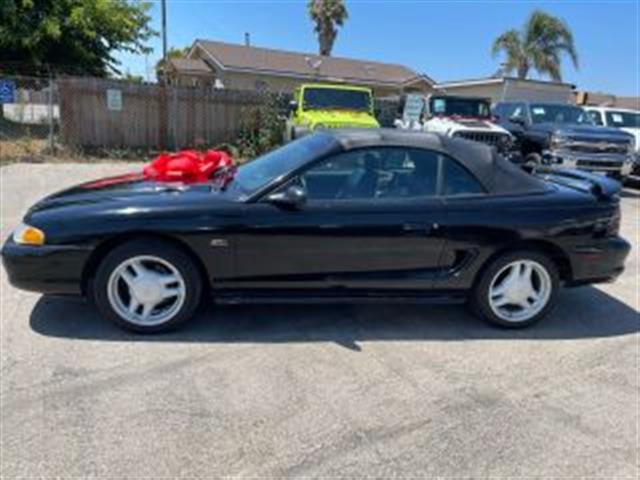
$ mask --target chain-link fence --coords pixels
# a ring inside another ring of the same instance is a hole
[[[291,95],[270,93],[262,91],[239,91],[206,87],[182,87],[109,79],[62,76],[26,77],[4,76],[0,73],[0,159],[36,159],[42,156],[99,155],[97,156],[144,158],[163,150],[176,150],[184,148],[210,148],[225,144],[245,146],[251,142],[251,134],[260,137],[249,151],[255,154],[257,144],[267,138],[272,144],[278,136],[273,134],[279,123],[273,119],[281,118],[283,127]],[[391,126],[398,104],[387,100],[376,100],[376,113],[383,126]]]
[[[7,157],[35,157],[51,153],[58,142],[60,119],[59,97],[56,81],[49,77],[25,77],[17,76],[11,77],[1,76],[0,81],[0,156]]]

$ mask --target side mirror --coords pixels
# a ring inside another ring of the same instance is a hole
[[[294,113],[298,108],[298,102],[295,100],[291,100],[289,103],[289,109],[290,113]]]
[[[270,194],[267,198],[267,201],[277,206],[288,208],[301,208],[306,202],[307,198],[305,190],[301,187],[296,185],[293,185],[282,191]]]
[[[516,116],[512,116],[508,118],[510,122],[518,125],[523,126],[525,125],[525,121],[522,117]]]

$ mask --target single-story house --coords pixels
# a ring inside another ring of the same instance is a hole
[[[494,102],[512,100],[524,100],[573,103],[575,86],[567,83],[528,79],[520,79],[515,77],[502,76],[465,80],[437,83],[436,88],[447,94],[464,96],[489,98]]]
[[[584,105],[619,108],[624,109],[640,110],[640,97],[626,96],[616,96],[616,95],[599,92],[579,91],[575,94],[576,104],[580,105]]]
[[[304,82],[344,83],[367,86],[373,89],[376,96],[389,96],[407,92],[417,92],[428,93],[434,90],[435,82],[426,75],[417,73],[411,69],[402,65],[311,54],[265,48],[198,39],[194,41],[185,59],[170,59],[166,71],[166,79],[171,84],[187,86],[199,86],[245,90],[259,90],[281,92],[292,92],[295,87]]]

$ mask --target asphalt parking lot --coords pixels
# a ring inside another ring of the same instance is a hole
[[[639,248],[640,190],[624,190],[622,233],[634,246],[626,271],[617,283],[563,291],[557,310],[543,323],[524,331],[503,331],[484,325],[459,306],[405,306],[239,307],[207,308],[182,331],[150,338],[126,334],[100,319],[92,307],[80,301],[45,297],[12,289],[1,270],[1,333],[0,477],[97,477],[122,478],[332,476],[420,477],[437,476],[490,476],[638,478],[640,328],[639,301]],[[3,240],[32,202],[45,194],[83,180],[140,168],[127,165],[15,165],[1,167],[1,231]]]

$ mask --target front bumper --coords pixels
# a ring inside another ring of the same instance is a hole
[[[570,258],[572,270],[572,279],[567,286],[575,286],[593,283],[610,282],[614,280],[623,273],[625,260],[629,254],[632,246],[625,240],[619,236],[615,236],[575,246],[570,250]]]
[[[29,246],[16,244],[10,237],[5,244],[1,252],[3,264],[8,276],[9,281],[14,287],[24,290],[39,292],[45,294],[68,295],[82,295],[82,281],[83,273],[91,252],[90,247],[76,246],[59,246],[55,245]]]
[[[613,154],[581,153],[573,152],[566,150],[545,150],[543,153],[543,160],[547,165],[552,167],[571,168],[594,172],[600,172],[617,175],[624,178],[630,174],[634,166],[634,157],[630,154]]]

